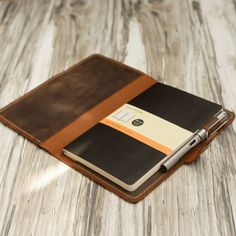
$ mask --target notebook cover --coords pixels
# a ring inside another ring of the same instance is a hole
[[[1,109],[0,114],[0,119],[2,122],[50,153],[55,157],[126,200],[130,202],[137,202],[142,199],[180,166],[185,163],[190,163],[196,159],[201,152],[205,149],[212,139],[228,125],[233,121],[234,114],[228,111],[229,119],[227,123],[219,132],[195,148],[189,153],[167,173],[158,172],[136,190],[132,192],[128,192],[93,171],[63,155],[62,151],[63,147],[95,125],[102,119],[122,105],[128,102],[147,89],[156,83],[157,81],[141,72],[113,60],[100,55],[92,55],[65,71],[55,76],[38,87]]]
[[[101,171],[105,171],[104,176],[108,174],[125,184],[129,190],[136,188],[138,181],[154,168],[166,157],[189,139],[197,130],[202,128],[215,114],[221,111],[222,106],[173,87],[161,83],[157,83],[127,103],[122,106],[69,144],[64,149],[76,156],[81,158],[82,163],[84,161],[93,165]]]

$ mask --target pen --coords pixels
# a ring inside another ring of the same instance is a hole
[[[180,160],[184,155],[201,142],[207,138],[221,128],[226,122],[228,117],[226,112],[224,111],[220,111],[219,113],[214,116],[213,117],[208,123],[206,126],[200,129],[195,133],[193,137],[192,137],[184,144],[173,153],[167,160],[162,163],[161,168],[160,166],[161,171],[166,172]]]

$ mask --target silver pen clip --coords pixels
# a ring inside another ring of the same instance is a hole
[[[225,111],[221,111],[218,115],[214,116],[218,119],[211,125],[210,125],[206,131],[207,131],[207,135],[206,138],[208,139],[212,136],[227,123],[228,116],[226,112]],[[214,130],[212,132],[210,132],[213,128]],[[214,129],[215,125],[217,127]]]

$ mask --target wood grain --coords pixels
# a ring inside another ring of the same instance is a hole
[[[236,0],[211,0],[193,1],[189,0],[129,1],[77,1],[67,0],[37,1],[23,0],[19,1],[1,0],[0,5],[0,108],[22,95],[55,74],[93,53],[100,53],[121,61],[150,74],[161,81],[219,103],[236,112]],[[135,205],[127,203],[61,163],[0,123],[0,235],[215,235],[236,235],[236,144],[236,122],[208,148],[198,161],[191,165],[182,167],[173,175],[141,202]]]

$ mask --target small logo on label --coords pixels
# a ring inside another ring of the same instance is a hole
[[[141,119],[136,119],[132,121],[132,125],[136,126],[140,126],[145,122]]]

